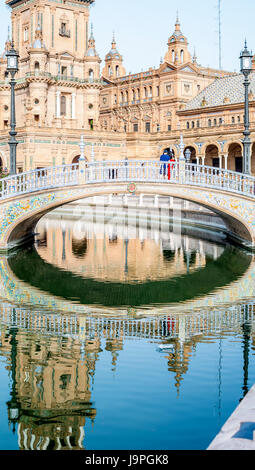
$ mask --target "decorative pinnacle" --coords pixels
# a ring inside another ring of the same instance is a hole
[[[93,23],[91,23],[91,34],[90,38],[93,39],[94,39],[93,27]]]
[[[114,29],[113,32],[113,36],[112,43],[113,49],[115,45],[116,47],[115,33]]]
[[[175,26],[175,31],[180,31],[180,24],[178,11],[177,9],[177,14]]]

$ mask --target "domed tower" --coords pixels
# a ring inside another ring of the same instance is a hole
[[[105,66],[102,72],[103,77],[112,80],[122,76],[126,76],[126,71],[122,64],[123,63],[123,59],[116,48],[116,45],[115,36],[113,33],[112,47],[109,53],[106,55],[105,60]]]
[[[188,42],[186,37],[181,32],[179,19],[177,14],[174,33],[171,35],[168,41],[168,50],[165,56],[165,62],[173,64],[177,66],[191,61],[191,56],[188,50]]]
[[[45,72],[46,68],[48,52],[43,42],[42,35],[42,30],[41,25],[38,21],[37,29],[36,27],[35,34],[35,38],[28,49],[29,59],[30,65],[30,69],[31,73],[32,71],[39,74],[39,72]]]
[[[90,37],[88,41],[88,48],[86,52],[84,60],[85,62],[85,78],[92,82],[100,79],[100,65],[101,61],[100,57],[99,57],[95,47],[95,40],[93,32],[93,25],[91,25],[91,32]]]
[[[85,129],[90,130],[99,129],[99,100],[100,92],[102,88],[102,84],[100,78],[100,66],[101,60],[97,53],[95,46],[95,40],[93,32],[93,25],[91,25],[91,33],[90,37],[88,41],[88,48],[85,55],[84,59],[85,69],[84,73],[85,79],[87,83],[86,88],[86,94],[84,95],[85,105],[85,116],[87,116],[87,119],[85,123]]]

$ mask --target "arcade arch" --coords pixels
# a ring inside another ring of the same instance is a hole
[[[80,154],[75,156],[74,157],[72,160],[72,164],[76,164],[80,162],[79,161],[81,155]],[[85,157],[84,157],[87,162],[89,160]]]
[[[208,166],[212,166],[216,168],[219,168],[220,164],[219,151],[218,147],[214,144],[211,144],[207,146],[205,152],[205,165]]]
[[[236,142],[229,144],[228,151],[228,169],[234,171],[238,172],[242,172],[243,165],[242,148],[241,144]]]
[[[166,147],[168,148],[164,148],[162,152],[162,155],[164,153],[168,153],[169,154],[171,150],[175,157],[175,151],[173,147]]]

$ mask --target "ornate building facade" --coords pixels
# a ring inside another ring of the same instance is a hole
[[[177,17],[173,34],[169,36],[167,51],[159,66],[136,74],[127,74],[114,36],[101,71],[101,60],[97,53],[93,29],[89,26],[90,6],[95,0],[77,0],[60,2],[56,0],[5,0],[11,9],[12,27],[12,39],[20,57],[16,89],[17,137],[17,166],[19,171],[77,162],[80,154],[80,138],[83,133],[86,146],[85,155],[88,160],[157,159],[164,149],[172,147],[178,158],[179,152],[180,133],[184,135],[185,145],[191,148],[193,162],[224,166],[239,171],[242,157],[242,139],[244,95],[240,75],[225,71],[202,67],[197,61],[196,54],[191,55],[188,48],[188,40],[183,34]],[[0,167],[9,169],[9,151],[10,89],[6,68],[6,53],[10,46],[9,36],[0,63]],[[218,97],[225,93],[220,102]],[[253,102],[251,119],[253,123]]]
[[[15,47],[19,54],[19,69],[16,88],[17,139],[19,143],[17,150],[17,166],[20,171],[77,161],[80,153],[79,143],[81,134],[84,134],[87,147],[86,156],[90,158],[92,144],[97,158],[106,159],[113,155],[116,158],[124,158],[126,154],[125,142],[120,135],[113,132],[104,133],[100,131],[99,120],[99,103],[100,93],[103,86],[100,74],[100,59],[96,51],[93,31],[89,32],[89,7],[95,0],[79,0],[60,2],[56,0],[47,1],[43,0],[6,0],[12,11],[12,35]],[[9,160],[8,137],[10,108],[9,101],[10,92],[6,68],[6,51],[10,45],[9,37],[0,64],[0,100],[1,104],[0,147],[2,166],[9,168]]]

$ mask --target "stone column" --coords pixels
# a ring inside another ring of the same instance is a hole
[[[222,155],[219,155],[219,168],[222,168]]]
[[[228,167],[228,154],[224,154],[223,156],[224,156],[225,163],[224,167],[227,171]]]
[[[205,156],[203,156],[201,157],[202,161],[202,164],[204,167],[205,163]]]

